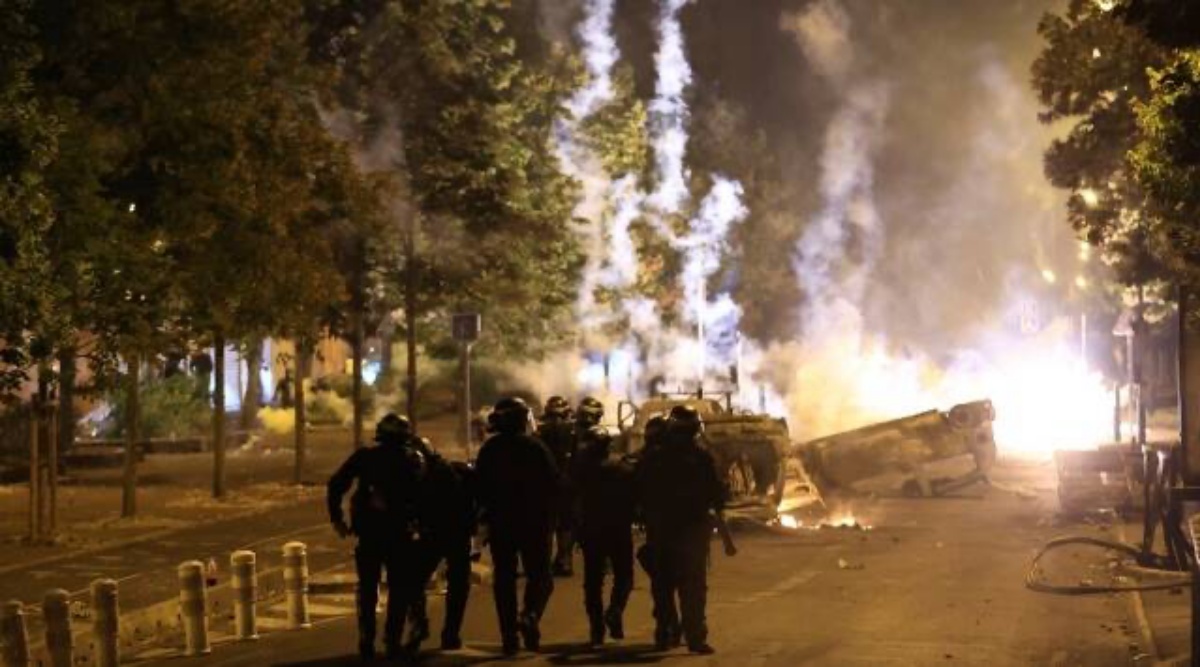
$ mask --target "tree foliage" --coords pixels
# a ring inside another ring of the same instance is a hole
[[[57,156],[59,123],[34,96],[31,73],[40,56],[27,16],[28,6],[26,2],[9,2],[0,7],[0,394],[10,391],[24,379],[31,356],[46,356],[47,350],[37,350],[33,338],[52,317],[50,293],[53,287],[46,263],[46,238],[54,219],[50,192],[46,183],[45,171]]]
[[[1137,139],[1137,121],[1134,109],[1135,100],[1146,98],[1150,88],[1148,69],[1165,63],[1166,53],[1140,31],[1121,22],[1115,15],[1090,0],[1072,0],[1063,14],[1047,13],[1037,28],[1047,45],[1032,66],[1032,84],[1044,109],[1039,118],[1046,123],[1071,122],[1067,136],[1054,141],[1045,154],[1045,173],[1051,183],[1070,192],[1067,204],[1067,220],[1090,243],[1107,251],[1115,265],[1118,278],[1127,284],[1144,283],[1162,273],[1149,250],[1144,205],[1144,195],[1129,168],[1126,155]]]
[[[475,310],[484,314],[486,347],[501,353],[535,353],[562,338],[562,318],[574,300],[575,278],[581,259],[569,222],[576,185],[562,174],[550,144],[550,129],[569,84],[558,68],[524,59],[517,35],[531,35],[514,27],[516,12],[507,0],[440,1],[395,0],[372,3],[362,12],[348,14],[335,6],[316,4],[322,38],[314,52],[339,64],[344,74],[336,97],[355,121],[353,131],[365,153],[396,177],[396,191],[416,220],[413,260],[424,318],[438,323],[438,330],[426,330],[423,339],[438,349],[447,341],[446,314],[453,310]],[[404,266],[394,276],[407,275]]]
[[[1200,190],[1200,49],[1180,54],[1172,64],[1154,73],[1151,84],[1151,97],[1136,108],[1141,139],[1130,155],[1136,178],[1148,195],[1148,206],[1156,223],[1156,231],[1162,243],[1155,249],[1179,281],[1193,290],[1200,288]]]

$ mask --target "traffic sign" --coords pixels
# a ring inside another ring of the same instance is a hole
[[[457,313],[452,315],[452,335],[455,341],[467,343],[472,342],[477,340],[481,331],[481,316],[477,313]]]

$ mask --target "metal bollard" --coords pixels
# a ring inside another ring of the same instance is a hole
[[[177,567],[180,586],[180,601],[181,613],[185,634],[185,642],[184,655],[189,656],[205,655],[212,652],[208,637],[207,598],[205,580],[205,565],[197,560],[183,562]]]
[[[50,667],[71,667],[74,659],[69,606],[69,595],[67,591],[60,589],[52,589],[45,594],[43,602],[43,614],[45,625],[44,634],[46,647],[50,662]]]
[[[256,557],[254,551],[235,551],[231,557],[232,587],[235,593],[235,629],[236,637],[241,640],[250,640],[258,638],[256,623],[256,606],[257,588]]]
[[[311,627],[308,606],[308,570],[305,544],[300,542],[289,542],[283,546],[284,572],[284,583],[287,601],[287,629],[302,629]]]
[[[93,614],[93,630],[95,645],[95,664],[99,667],[118,667],[120,660],[119,637],[119,614],[117,581],[110,579],[94,580],[91,587]]]
[[[0,607],[0,653],[4,667],[28,667],[30,663],[30,657],[28,645],[28,636],[23,605],[20,601],[12,600]]]

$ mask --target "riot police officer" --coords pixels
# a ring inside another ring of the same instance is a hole
[[[553,564],[554,576],[569,576],[573,575],[574,519],[572,507],[572,487],[569,475],[572,460],[577,450],[577,437],[572,423],[569,403],[562,396],[552,396],[546,401],[536,435],[552,454],[559,472],[558,491],[555,501],[555,552]]]
[[[655,646],[665,649],[678,644],[679,637],[674,633],[676,596],[682,616],[682,630],[690,651],[702,654],[712,653],[714,649],[708,644],[705,614],[707,591],[706,572],[714,513],[723,510],[726,490],[718,475],[711,455],[698,444],[702,423],[698,412],[690,406],[680,405],[672,409],[663,444],[645,454],[638,464],[637,481],[638,497],[644,512],[653,570],[652,591],[656,616]]]
[[[606,627],[611,638],[623,640],[623,613],[633,585],[633,553],[632,530],[635,508],[633,470],[629,462],[611,450],[612,438],[603,432],[592,434],[575,457],[572,476],[577,492],[579,511],[578,535],[583,549],[585,609],[589,620],[590,644],[597,645],[603,644]],[[610,567],[613,575],[610,602],[605,610],[603,595],[605,574]]]
[[[635,478],[641,460],[648,454],[660,448],[666,436],[668,421],[666,416],[659,414],[651,417],[647,422],[644,429],[643,444],[641,450],[629,454],[628,459],[635,471]],[[678,619],[678,610],[672,597],[669,601],[669,608],[661,611],[655,606],[653,610],[653,618],[657,619],[661,616],[664,620],[661,626],[661,634],[666,638],[677,638],[681,636]],[[651,539],[652,535],[647,530],[645,542],[636,550],[636,559],[651,581],[651,587],[653,591],[654,567],[654,545]],[[644,512],[639,505],[635,508],[637,521],[645,528]],[[657,605],[657,601],[652,599],[652,603]]]
[[[444,622],[441,634],[441,650],[456,650],[462,647],[461,630],[470,588],[472,538],[475,534],[477,511],[472,467],[464,462],[447,460],[435,452],[424,439],[413,439],[427,460],[427,470],[420,505],[422,573],[420,577],[424,587],[442,561],[446,564],[446,593]],[[428,623],[423,594],[416,600],[413,608],[414,636],[428,636]]]
[[[518,635],[527,649],[537,651],[540,646],[540,620],[554,587],[550,564],[555,499],[558,488],[558,472],[551,453],[543,443],[527,434],[531,420],[529,407],[520,398],[507,398],[498,402],[489,417],[489,428],[494,433],[481,447],[476,463],[476,479],[482,518],[492,557],[495,601],[505,655],[514,655],[519,650]],[[518,558],[526,576],[522,611],[518,615],[516,582]]]
[[[419,451],[409,446],[411,426],[406,418],[389,413],[378,423],[375,436],[376,446],[356,450],[329,479],[327,490],[328,515],[336,532],[343,537],[354,534],[358,539],[354,558],[358,576],[357,605],[359,629],[359,653],[366,660],[375,656],[376,610],[381,571],[386,570],[389,586],[384,636],[386,651],[390,658],[401,655],[405,616],[414,599],[423,594],[419,580],[418,521],[419,493],[425,470],[425,462]],[[342,501],[353,485],[351,519],[348,525],[343,516]]]

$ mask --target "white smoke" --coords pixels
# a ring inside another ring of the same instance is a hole
[[[582,122],[613,98],[612,69],[618,58],[616,43],[612,36],[613,0],[589,0],[584,5],[585,17],[578,27],[578,35],[583,48],[583,59],[588,75],[587,82],[566,103],[568,114],[556,120],[554,132],[556,150],[564,172],[581,184],[581,197],[573,212],[574,218],[581,224],[580,234],[587,259],[576,308],[578,317],[585,329],[602,325],[606,317],[596,304],[595,295],[606,254],[603,221],[611,182],[598,156],[580,138]]]
[[[886,81],[866,72],[853,53],[850,16],[837,0],[822,0],[784,18],[780,23],[836,95],[837,107],[827,127],[820,160],[822,204],[796,245],[794,267],[806,300],[801,309],[801,341],[768,348],[761,363],[772,382],[784,392],[793,435],[804,440],[876,421],[988,397],[997,409],[996,440],[1007,451],[1091,445],[1101,440],[1108,398],[1098,377],[1088,372],[1071,340],[1070,327],[1060,320],[1033,335],[1015,336],[1004,329],[1000,311],[978,321],[985,334],[977,336],[973,348],[952,351],[937,362],[920,351],[893,346],[865,321],[868,291],[897,299],[910,310],[938,297],[936,288],[914,294],[914,283],[932,287],[937,272],[930,246],[968,248],[979,241],[978,227],[964,227],[965,212],[983,206],[1003,210],[1014,189],[994,187],[1023,173],[1020,147],[1028,145],[1027,125],[1034,112],[1021,107],[1017,84],[993,58],[984,58],[977,72],[981,93],[991,98],[967,146],[967,170],[949,184],[931,212],[936,235],[892,241],[912,259],[905,274],[925,278],[897,286],[883,284],[877,272],[887,238],[886,226],[875,203],[875,162],[883,139],[892,90]],[[1033,298],[1017,282],[1003,288],[1011,304]],[[962,286],[948,285],[947,293],[963,293]]]
[[[657,75],[655,97],[650,105],[653,130],[658,182],[651,199],[652,204],[665,214],[678,213],[688,196],[688,174],[684,161],[688,139],[687,124],[689,114],[683,95],[692,80],[692,72],[686,56],[683,33],[678,13],[690,0],[662,0],[658,26],[659,47],[654,59]]]
[[[588,84],[574,95],[567,106],[571,116],[559,121],[556,136],[564,168],[583,183],[583,197],[575,213],[585,224],[582,232],[588,255],[578,305],[587,348],[603,350],[605,372],[598,375],[593,363],[580,372],[580,382],[588,389],[602,376],[605,389],[612,389],[614,359],[623,359],[620,380],[628,397],[644,394],[651,375],[671,388],[727,378],[727,368],[735,362],[741,311],[725,288],[709,292],[709,284],[720,269],[732,227],[747,215],[740,183],[718,175],[681,234],[674,229],[680,215],[688,211],[690,175],[684,160],[687,148],[689,113],[684,95],[692,81],[679,14],[689,0],[663,0],[656,27],[659,43],[655,58],[656,77],[655,95],[650,104],[650,134],[656,170],[654,191],[642,192],[634,175],[624,175],[614,181],[578,138],[581,121],[613,99],[612,69],[620,57],[612,33],[613,0],[587,1],[579,34],[589,75]],[[616,312],[607,311],[596,303],[595,294],[598,287],[619,291],[636,285],[642,259],[630,232],[633,222],[644,219],[683,259],[679,288],[683,296],[680,316],[685,328],[667,328],[656,302],[640,296],[624,296]],[[623,318],[631,335],[625,341],[612,341],[598,331],[618,317]]]

